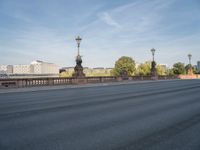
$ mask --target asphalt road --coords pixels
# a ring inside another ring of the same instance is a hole
[[[0,94],[0,150],[200,150],[200,80],[180,80],[172,81],[130,84],[126,85],[117,85],[68,89],[50,90],[43,91],[8,93]]]

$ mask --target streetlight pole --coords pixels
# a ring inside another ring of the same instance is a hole
[[[191,61],[192,55],[190,54],[188,54],[189,61],[190,67],[191,65]]]
[[[188,74],[191,75],[193,74],[193,71],[191,61],[192,55],[190,54],[188,54],[189,62]]]
[[[152,56],[153,60],[152,58],[151,69],[151,73],[152,79],[157,79],[157,73],[156,68],[156,64],[154,56],[155,56],[155,51],[156,51],[153,47],[151,50]]]
[[[154,62],[155,51],[157,51],[153,48],[151,49],[153,60]]]
[[[79,36],[75,39],[77,43],[78,53],[77,57],[78,56],[80,56],[80,49],[79,51],[80,47],[80,45],[82,38],[81,40],[80,36]]]
[[[74,69],[73,77],[80,78],[84,78],[85,76],[85,74],[83,72],[83,68],[81,64],[82,64],[82,59],[80,55],[80,44],[82,40],[79,35],[76,39],[75,37],[75,39],[77,43],[78,53],[77,54],[76,61],[76,65]]]

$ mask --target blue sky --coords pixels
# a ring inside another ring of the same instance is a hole
[[[171,65],[176,62],[180,61],[188,64],[188,53],[193,54],[192,63],[196,65],[196,61],[200,60],[200,0],[33,0],[0,0],[0,64],[28,64],[33,60],[41,60],[55,63],[61,66],[75,66],[75,57],[77,53],[75,38],[79,34],[83,39],[81,45],[81,54],[83,57],[83,66],[92,67],[113,67],[116,60],[122,56],[130,56],[138,62],[143,62],[151,59],[150,49],[154,47],[157,50],[155,58],[158,63]]]

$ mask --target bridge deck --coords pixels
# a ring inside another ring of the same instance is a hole
[[[163,150],[172,150],[179,149],[183,150],[194,149],[199,150],[200,146],[200,80],[178,80],[176,81],[155,82],[121,85],[116,85],[93,87],[51,90],[0,94],[0,149],[5,150],[97,150],[130,150],[154,150],[158,149]]]

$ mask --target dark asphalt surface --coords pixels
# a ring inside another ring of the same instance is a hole
[[[97,87],[91,87],[42,91],[0,94],[0,150],[200,150],[200,80],[180,80],[175,81],[169,81],[146,83]]]

